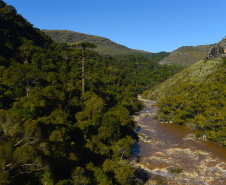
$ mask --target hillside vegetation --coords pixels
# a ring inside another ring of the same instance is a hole
[[[159,110],[158,117],[160,120],[172,122],[174,124],[186,125],[192,129],[197,129],[204,133],[207,137],[221,145],[226,146],[226,72],[226,59],[219,58],[207,59],[199,61],[183,70],[183,71],[175,75],[164,82],[158,85],[154,88],[144,93],[145,96],[150,99],[156,99],[158,102]]]
[[[114,56],[127,55],[131,55],[133,54],[140,55],[148,57],[152,57],[152,53],[140,50],[131,49],[125,46],[116,43],[108,39],[103,37],[86,34],[80,33],[74,31],[64,30],[42,30],[42,31],[50,36],[54,41],[62,43],[67,43],[71,45],[73,44],[77,44],[79,42],[90,42],[99,46],[93,50],[101,54]],[[166,52],[162,52],[163,56],[165,57],[169,55],[170,54]]]
[[[86,51],[83,56],[80,48],[76,48],[64,43],[55,43],[49,36],[42,32],[17,13],[16,9],[0,0],[0,120],[0,184],[7,185],[30,184],[34,185],[47,184],[51,185],[100,184],[120,184],[124,185],[131,184],[144,184],[138,173],[139,169],[131,166],[128,159],[132,145],[136,142],[138,138],[135,132],[135,123],[129,118],[143,106],[137,99],[137,93],[146,88],[148,80],[155,80],[149,86],[151,87],[171,76],[176,72],[178,68],[158,65],[158,59],[162,54],[157,54],[152,58],[136,55],[114,58],[91,51]],[[82,78],[82,58],[85,58],[85,78]],[[82,92],[82,79],[85,79],[85,93]]]
[[[166,57],[159,61],[159,64],[163,64],[179,66],[184,68],[196,62],[205,58],[206,58],[208,49],[209,49],[211,45],[199,45],[197,46],[183,46],[177,49],[170,53],[170,55]],[[215,44],[219,46],[217,47],[222,47],[226,45],[226,38],[224,38],[219,42]]]
[[[175,65],[179,66],[184,67],[188,66],[200,60],[205,58],[207,53],[207,51],[210,45],[200,45],[195,47],[193,46],[185,46],[181,47],[174,51],[167,57],[163,59],[158,63],[162,64]]]

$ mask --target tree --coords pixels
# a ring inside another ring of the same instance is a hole
[[[28,98],[30,89],[36,85],[41,78],[43,78],[43,72],[42,72],[37,68],[34,66],[30,64],[20,64],[16,63],[18,64],[12,65],[4,71],[3,76],[3,80],[4,84],[9,85],[21,87],[24,87],[26,91],[26,95]]]
[[[72,45],[75,47],[81,47],[82,49],[82,91],[84,94],[85,90],[85,52],[86,48],[96,48],[97,46],[95,44],[88,42],[89,43],[83,42],[80,43],[76,45]]]

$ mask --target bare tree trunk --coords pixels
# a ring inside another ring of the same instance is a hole
[[[29,96],[30,87],[26,87],[25,90],[26,88],[26,94],[28,98]]]
[[[82,47],[82,93],[86,92],[85,91],[85,71],[84,67],[85,63],[84,65],[85,61],[85,58],[84,53],[85,49],[86,48]]]

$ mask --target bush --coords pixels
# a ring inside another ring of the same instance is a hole
[[[179,174],[183,172],[183,168],[179,167],[167,167],[167,171],[171,173],[172,174]]]

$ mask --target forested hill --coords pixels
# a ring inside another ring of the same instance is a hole
[[[201,133],[206,135],[208,139],[210,139],[221,145],[226,146],[226,77],[226,58],[222,58],[220,56],[215,58],[201,60],[186,68],[181,72],[177,74],[150,90],[145,92],[145,96],[150,99],[154,99],[158,100],[159,111],[158,118],[164,121],[169,121],[175,124],[185,125],[192,129],[197,129],[201,131]]]
[[[152,53],[140,50],[131,49],[125,46],[116,43],[108,39],[103,37],[85,34],[67,30],[41,30],[50,36],[54,41],[59,42],[72,44],[76,44],[79,42],[90,42],[99,46],[93,50],[101,54],[109,55],[113,56],[126,55],[131,55],[133,54],[140,55],[148,57],[152,57]],[[161,54],[165,57],[169,55],[169,53],[167,52],[161,52]]]
[[[163,59],[158,63],[162,64],[175,65],[179,66],[184,67],[188,66],[200,60],[205,58],[207,53],[207,51],[210,46],[211,45],[200,45],[195,47],[193,46],[184,46],[177,49],[172,52],[171,53],[169,56]]]
[[[120,184],[124,185],[133,184],[145,184],[139,176],[139,169],[130,165],[129,158],[131,146],[138,140],[135,130],[136,126],[129,116],[141,108],[141,104],[137,99],[137,93],[148,87],[154,86],[168,78],[179,70],[174,67],[158,65],[158,54],[151,58],[138,55],[115,58],[102,55],[93,51],[87,51],[82,55],[81,48],[73,47],[65,43],[56,43],[48,36],[42,32],[17,13],[16,9],[0,0],[0,120],[0,184],[8,184],[12,185],[25,184],[39,185],[44,184],[68,185],[81,184],[98,184],[107,185]],[[82,60],[85,56],[85,78],[82,77]],[[82,91],[82,79],[85,81],[85,92]],[[82,47],[90,45],[90,43],[83,43]]]
[[[12,61],[12,58],[18,62],[22,63],[27,60],[30,60],[31,55],[37,50],[43,48],[52,43],[52,39],[47,35],[39,31],[39,29],[33,28],[32,24],[30,23],[20,15],[19,15],[14,7],[9,5],[4,6],[2,1],[0,1],[1,10],[0,15],[0,22],[1,20],[0,29],[0,64],[4,66],[9,66]]]

